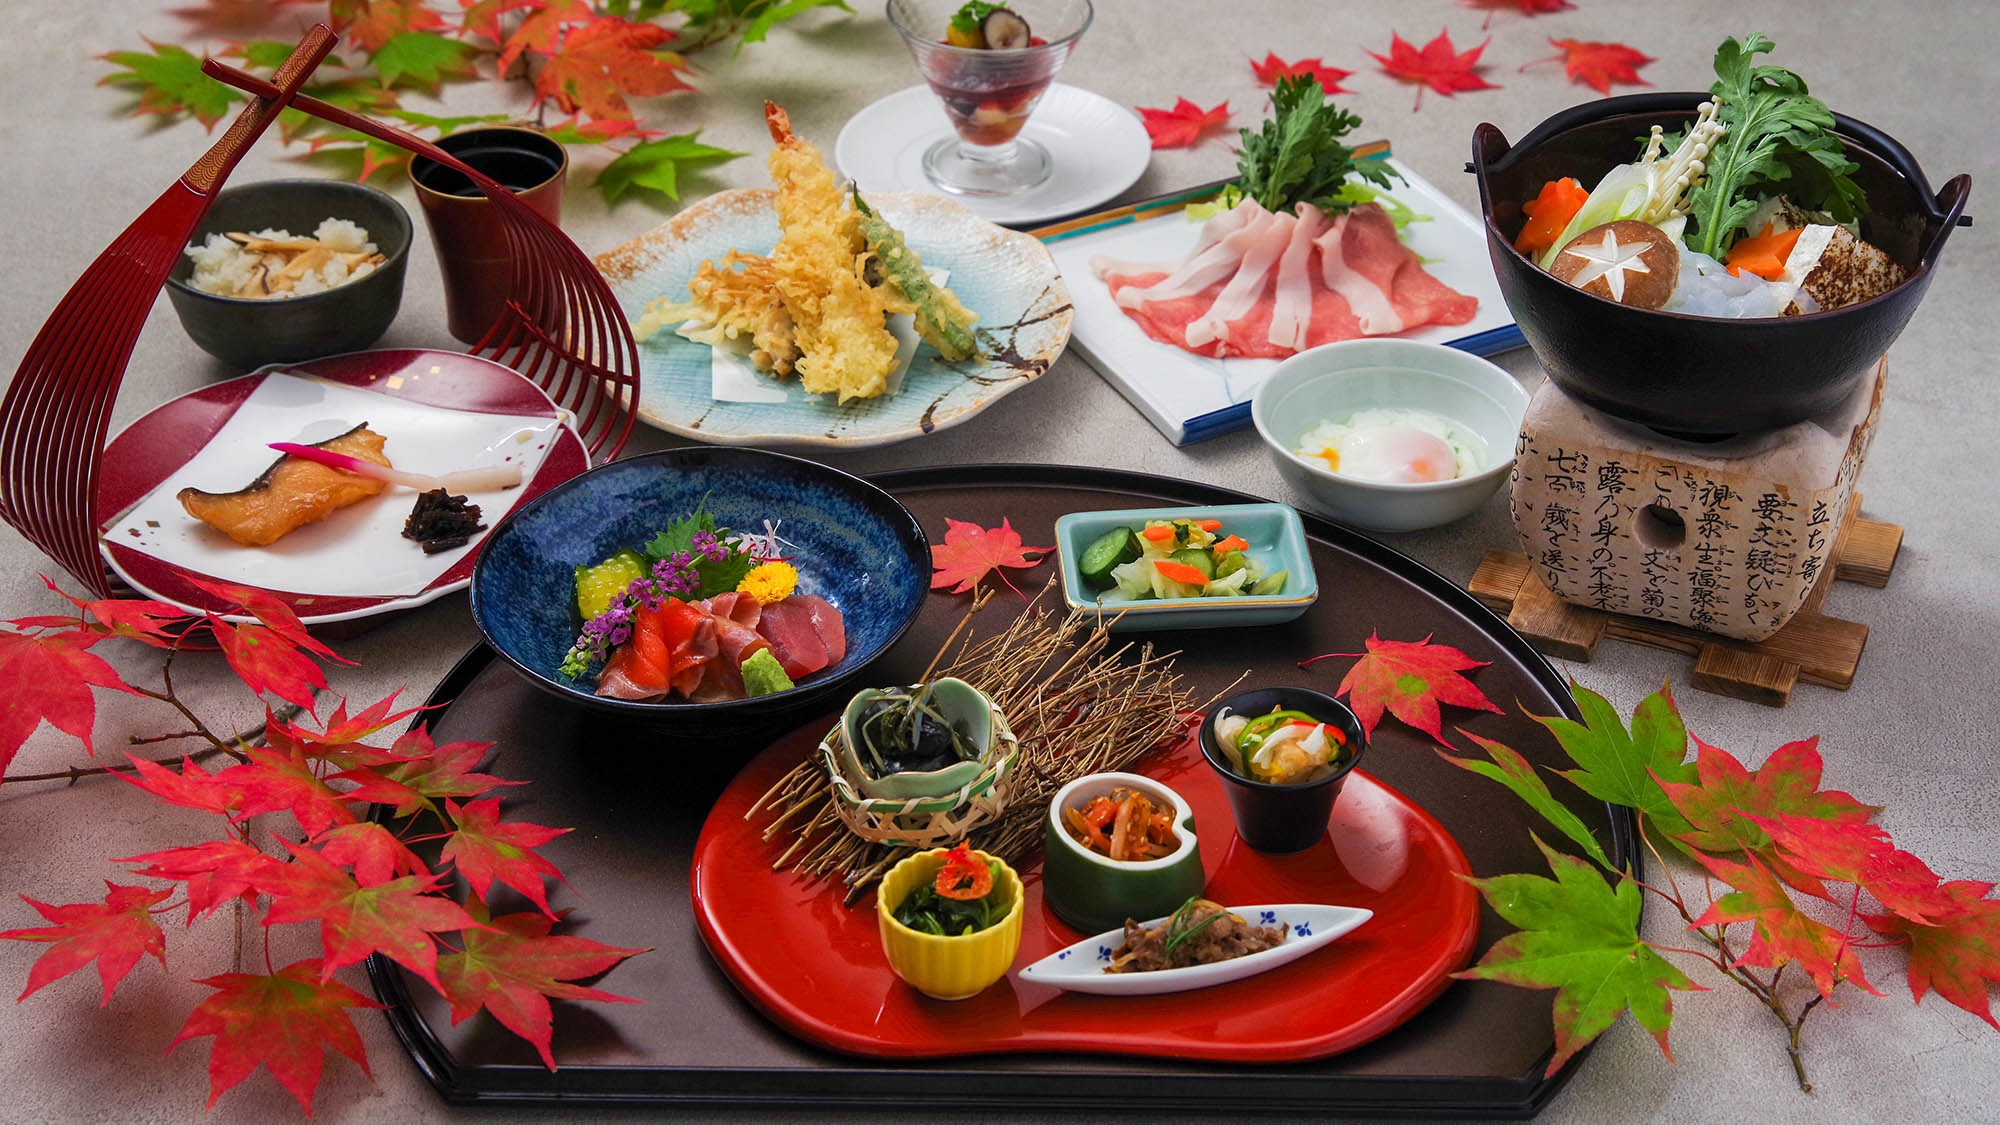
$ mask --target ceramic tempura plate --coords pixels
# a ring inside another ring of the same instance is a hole
[[[1070,295],[1047,249],[1034,238],[999,227],[940,197],[917,193],[869,193],[863,198],[905,236],[928,270],[945,272],[949,286],[978,319],[979,358],[949,364],[929,345],[917,345],[897,394],[839,404],[833,395],[807,395],[795,379],[781,381],[761,375],[727,399],[717,398],[716,349],[663,330],[639,346],[642,375],[638,417],[665,431],[711,443],[797,450],[849,450],[897,443],[957,425],[1044,373],[1068,343],[1071,317]],[[629,317],[636,321],[648,301],[664,295],[681,302],[701,262],[721,259],[729,249],[767,255],[780,236],[771,189],[738,189],[718,193],[682,211],[668,223],[595,260]]]
[[[1371,910],[1330,905],[1284,904],[1228,908],[1252,925],[1284,928],[1286,940],[1271,949],[1216,963],[1146,972],[1110,973],[1104,970],[1125,942],[1122,928],[1108,931],[1066,947],[1021,969],[1018,976],[1024,981],[1076,992],[1106,995],[1147,996],[1189,991],[1244,979],[1296,961],[1356,929],[1374,916]],[[1144,924],[1150,928],[1167,920],[1160,917]]]
[[[588,455],[563,412],[534,384],[507,366],[459,352],[385,348],[272,367],[204,387],[159,406],[125,429],[105,448],[97,509],[111,516],[101,530],[101,552],[120,577],[145,595],[199,611],[225,608],[189,578],[254,587],[276,593],[308,624],[354,619],[419,605],[466,586],[485,531],[464,546],[431,556],[399,533],[417,494],[397,485],[262,547],[244,547],[186,514],[174,496],[182,486],[227,492],[251,482],[280,455],[267,448],[270,441],[318,442],[365,422],[388,439],[385,451],[397,468],[428,474],[513,462],[524,467],[523,486],[470,496],[490,529],[514,508],[588,467]]]

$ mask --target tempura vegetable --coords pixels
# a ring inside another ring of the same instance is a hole
[[[713,346],[726,346],[747,337],[753,346],[749,356],[755,366],[783,377],[792,374],[800,354],[790,313],[779,292],[777,271],[772,258],[730,249],[721,262],[703,261],[688,286],[690,301],[677,303],[664,296],[648,302],[633,329],[635,339],[642,342],[660,330],[692,319],[703,326],[681,332],[684,337]]]
[[[933,346],[948,361],[961,361],[976,354],[977,346],[972,327],[978,317],[964,307],[952,291],[932,283],[918,252],[909,248],[901,232],[874,213],[862,199],[857,188],[853,193],[854,208],[860,215],[861,229],[886,283],[903,299],[907,307],[890,309],[912,313],[918,336]]]

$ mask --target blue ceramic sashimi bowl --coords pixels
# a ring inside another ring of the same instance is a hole
[[[857,477],[805,460],[752,449],[689,447],[615,461],[570,479],[510,515],[490,533],[472,572],[470,595],[474,621],[492,647],[535,685],[565,700],[635,719],[656,721],[685,733],[749,726],[822,709],[906,631],[921,607],[931,571],[928,541],[918,522],[892,495]],[[594,676],[569,681],[557,670],[582,625],[575,608],[574,566],[597,564],[621,548],[638,546],[705,502],[720,527],[762,533],[770,520],[787,544],[787,556],[799,570],[799,593],[822,596],[843,614],[847,643],[844,660],[785,691],[741,700],[702,702],[620,700],[594,695]]]

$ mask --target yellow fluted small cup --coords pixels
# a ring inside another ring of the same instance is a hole
[[[917,990],[940,1000],[968,999],[1003,978],[1015,959],[1022,935],[1024,890],[1018,876],[1005,862],[975,849],[974,855],[999,865],[994,891],[1008,896],[1009,910],[1000,922],[977,933],[961,936],[943,936],[918,932],[897,921],[892,913],[915,888],[934,880],[943,863],[945,848],[910,855],[890,870],[879,886],[877,896],[878,923],[884,951],[894,971]]]

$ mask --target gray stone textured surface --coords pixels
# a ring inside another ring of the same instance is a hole
[[[1383,49],[1392,27],[1418,43],[1447,26],[1462,48],[1480,42],[1482,13],[1447,0],[1216,3],[1211,0],[1101,0],[1098,19],[1063,78],[1131,105],[1228,99],[1241,125],[1259,116],[1262,99],[1245,57],[1315,55],[1356,72],[1349,101],[1416,168],[1470,208],[1475,188],[1459,171],[1474,124],[1492,120],[1513,136],[1588,93],[1552,65],[1516,74],[1518,64],[1548,54],[1547,36],[1626,41],[1659,58],[1644,74],[1662,90],[1706,86],[1712,46],[1726,33],[1765,29],[1829,104],[1902,138],[1936,181],[1971,170],[1979,225],[1956,234],[1927,302],[1891,354],[1891,396],[1862,485],[1868,514],[1908,529],[1901,565],[1887,590],[1838,587],[1827,610],[1871,624],[1872,639],[1853,691],[1802,688],[1782,712],[1683,690],[1690,727],[1754,764],[1787,739],[1820,732],[1829,784],[1886,807],[1880,822],[1948,878],[2000,878],[2000,787],[1994,782],[1994,669],[2000,662],[1999,536],[1992,459],[2000,443],[1993,294],[2000,291],[2000,135],[1994,45],[2000,38],[2000,9],[1985,0],[1880,0],[1870,3],[1581,0],[1577,9],[1532,19],[1504,10],[1493,17],[1486,75],[1504,88],[1411,104],[1412,90],[1378,74],[1362,48]],[[1816,1092],[1796,1090],[1772,1018],[1732,987],[1677,997],[1673,1064],[1628,1020],[1612,1030],[1546,1115],[1558,1121],[1762,1119],[1797,1122],[2000,1119],[2000,1034],[1934,996],[1912,1007],[1896,954],[1863,954],[1883,998],[1843,990],[1841,1006],[1815,1012],[1805,1035]],[[7,0],[0,44],[0,145],[11,165],[0,187],[0,371],[10,371],[73,277],[205,147],[200,127],[121,117],[122,95],[92,86],[107,68],[90,57],[153,38],[194,42],[170,4],[122,0],[50,5]],[[199,1119],[207,1051],[200,1042],[160,1055],[203,990],[188,980],[260,961],[252,935],[211,924],[171,936],[170,973],[143,964],[100,1012],[92,973],[79,974],[0,1014],[0,1115],[13,1121],[174,1121]],[[786,103],[800,132],[828,147],[847,116],[914,79],[877,2],[860,0],[856,16],[811,15],[734,57],[720,50],[697,57],[699,93],[645,104],[646,124],[757,154],[687,180],[686,195],[762,183],[760,98]],[[1251,432],[1177,451],[1081,361],[1067,356],[1047,376],[960,429],[887,450],[830,458],[850,471],[980,460],[1093,464],[1194,477],[1281,499],[1288,495]],[[205,826],[114,781],[8,785],[0,793],[0,887],[57,903],[91,898],[121,869],[105,860],[186,842]],[[339,686],[360,699],[406,684],[419,699],[476,637],[458,595],[349,639]],[[332,1058],[316,1107],[332,1122],[555,1118],[555,1113],[476,1114],[445,1108],[406,1061],[381,1020],[360,1018],[375,1076]],[[191,345],[161,300],[134,355],[113,425],[227,373]],[[580,154],[565,226],[588,252],[603,252],[663,218],[642,201],[606,208],[586,187],[602,154]],[[1388,542],[1463,582],[1486,547],[1513,541],[1498,499],[1472,521]],[[1663,653],[1608,644],[1577,676],[1626,707],[1687,663]],[[429,243],[418,239],[402,314],[384,344],[449,346]],[[48,563],[10,531],[0,531],[0,604],[10,616],[54,611],[37,575]],[[1132,198],[1210,179],[1231,170],[1229,149],[1216,142],[1157,154]],[[261,1073],[221,1100],[207,1120],[248,1123],[294,1116],[289,1097]],[[99,758],[118,753],[128,734],[167,729],[159,707],[144,700],[103,699],[96,734]],[[180,682],[202,707],[251,719],[210,660],[188,660]],[[80,746],[45,729],[15,760],[16,774],[87,763]],[[518,84],[449,90],[450,112],[524,108]],[[269,141],[244,162],[235,180],[318,173]],[[21,981],[41,947],[0,944],[0,980]],[[1650,909],[1649,934],[1671,942],[1677,928],[1665,910]],[[1501,361],[1530,383],[1541,376],[1525,350]],[[35,924],[26,906],[0,906],[0,927]],[[129,676],[146,672],[143,652],[115,654]],[[632,452],[670,444],[642,427]]]

